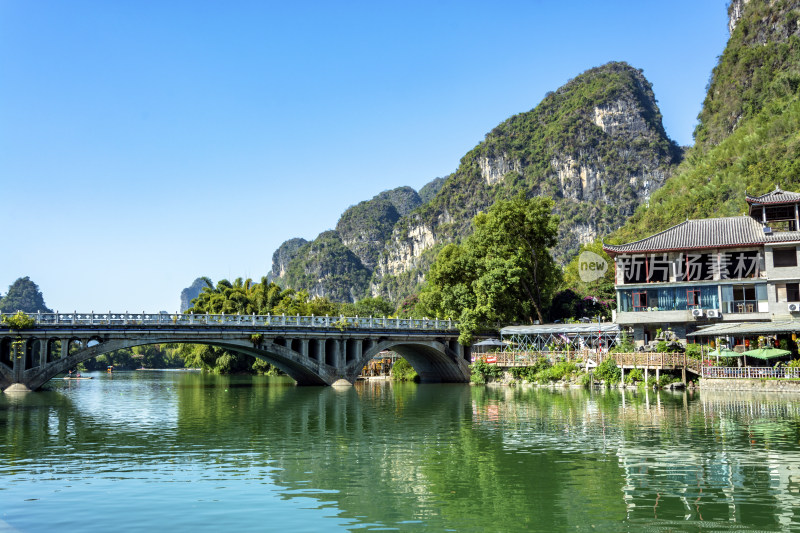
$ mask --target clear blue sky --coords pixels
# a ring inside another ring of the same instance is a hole
[[[544,95],[585,70],[616,59],[642,69],[654,88],[668,134],[683,146],[689,144],[710,74],[728,39],[726,1],[506,1],[300,2],[169,0],[104,1],[0,0],[0,294],[18,277],[27,275],[40,285],[48,305],[61,311],[176,311],[181,290],[202,274],[212,278],[261,277],[270,269],[272,252],[283,241],[296,235],[309,239],[335,226],[338,216],[349,206],[390,188],[407,184],[418,189],[431,179],[454,171],[461,157],[502,120],[535,107]]]

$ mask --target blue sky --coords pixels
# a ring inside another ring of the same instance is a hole
[[[625,61],[642,70],[654,88],[668,134],[680,144],[689,145],[711,71],[728,40],[726,2],[554,1],[299,2],[170,0],[102,1],[0,0],[0,294],[18,277],[27,275],[40,285],[48,305],[61,311],[177,311],[180,291],[200,275],[213,278],[260,277],[270,269],[272,252],[283,241],[297,235],[308,239],[333,226],[346,207],[403,184],[418,189],[431,179],[454,171],[461,157],[502,120],[535,107],[544,95],[585,70],[612,61]]]

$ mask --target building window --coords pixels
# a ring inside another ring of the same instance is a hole
[[[800,283],[786,283],[786,297],[788,302],[800,302]]]
[[[693,308],[697,307],[701,305],[701,293],[700,289],[687,289],[687,305],[689,308]]]
[[[793,267],[797,266],[797,257],[796,248],[791,248],[773,249],[773,263],[774,267]]]
[[[768,307],[766,289],[766,284],[749,284],[747,285],[726,285],[722,286],[722,292],[723,312],[728,313],[743,313],[766,312]]]
[[[647,309],[647,291],[642,291],[640,292],[633,292],[633,307],[634,311],[642,311]]]

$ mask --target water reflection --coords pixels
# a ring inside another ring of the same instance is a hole
[[[142,527],[163,529],[165,524],[211,530],[222,515],[232,528],[262,530],[264,525],[296,529],[388,527],[406,529],[504,530],[698,528],[712,521],[714,528],[792,529],[800,525],[793,503],[800,491],[800,398],[782,395],[705,394],[469,387],[465,385],[404,385],[370,382],[348,389],[294,387],[282,380],[173,374],[130,373],[42,393],[0,398],[0,471],[5,481],[0,498],[11,504],[2,519],[28,530],[49,530],[53,519],[66,529],[87,529],[70,517],[77,511],[93,512],[98,532],[123,516]],[[107,492],[122,491],[127,505],[110,505],[111,521],[92,507]],[[25,512],[32,496],[39,502],[37,518]]]

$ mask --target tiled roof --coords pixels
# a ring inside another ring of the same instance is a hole
[[[765,235],[765,242],[768,243],[785,242],[789,242],[800,241],[800,231],[777,231]]]
[[[775,190],[760,196],[754,196],[746,195],[746,201],[751,204],[755,203],[760,204],[776,204],[800,202],[800,193],[788,192],[776,187]]]
[[[730,217],[689,220],[642,240],[620,245],[610,245],[604,244],[603,248],[608,253],[634,253],[655,252],[722,247],[730,247],[754,245],[763,245],[766,239],[762,225],[749,216]]]

